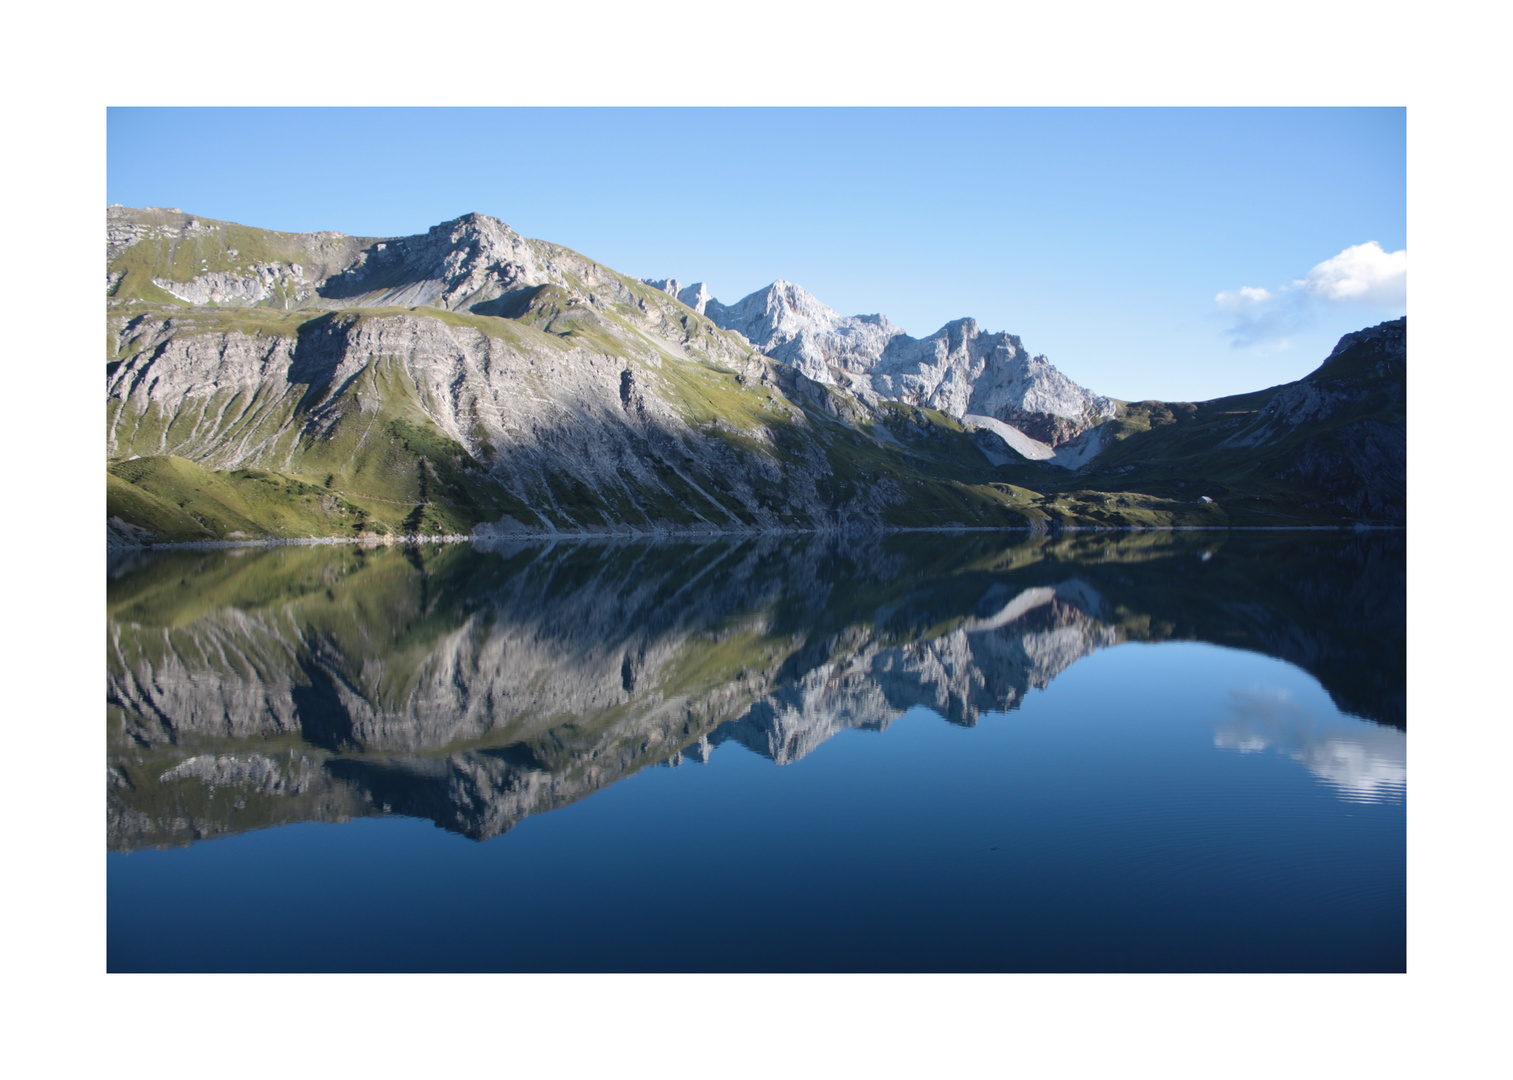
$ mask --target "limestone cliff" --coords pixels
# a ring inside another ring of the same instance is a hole
[[[843,317],[797,285],[781,280],[728,306],[705,296],[700,309],[720,326],[738,332],[767,354],[796,368],[815,381],[848,388],[860,394],[939,410],[959,419],[974,413],[1011,425],[1031,438],[1054,447],[1062,445],[1117,414],[1116,402],[1083,389],[1056,369],[1044,356],[1030,355],[1017,335],[982,332],[973,318],[955,320],[924,339],[912,338],[879,314]]]

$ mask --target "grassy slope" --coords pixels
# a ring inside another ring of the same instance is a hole
[[[200,227],[193,234],[176,237],[160,236],[142,240],[121,251],[109,264],[106,271],[123,275],[108,297],[117,301],[136,300],[150,303],[180,305],[184,303],[153,283],[153,279],[184,283],[201,274],[213,272],[247,272],[255,265],[299,263],[316,273],[344,264],[360,249],[375,241],[371,238],[351,237],[331,238],[329,251],[316,247],[323,238],[304,234],[282,233],[170,211],[148,210],[130,214],[138,222],[181,227],[193,218]],[[284,308],[292,299],[278,291],[261,303],[268,308]]]
[[[873,415],[829,389],[830,402],[804,401],[726,365],[762,363],[749,346],[667,295],[594,263],[589,266],[614,287],[543,285],[493,316],[419,308],[350,309],[315,318],[422,316],[522,346],[582,348],[623,359],[692,426],[742,456],[761,455],[781,468],[749,471],[760,501],[792,527],[838,524],[888,492],[881,520],[896,527],[1018,527],[1037,522],[1113,526],[1211,525],[1323,520],[1298,514],[1298,485],[1275,480],[1274,462],[1291,450],[1287,440],[1262,455],[1218,448],[1275,390],[1197,404],[1144,402],[1127,405],[1107,429],[1114,439],[1092,468],[1076,474],[1032,462],[991,467],[957,420],[936,412],[888,403]],[[660,483],[596,491],[570,475],[554,475],[523,504],[488,475],[488,467],[432,424],[398,362],[375,358],[338,400],[324,405],[332,422],[319,440],[306,435],[294,395],[215,396],[197,416],[117,415],[118,402],[108,404],[121,456],[180,454],[213,463],[215,446],[239,440],[266,446],[260,460],[279,463],[279,484],[235,472],[216,472],[214,507],[204,479],[167,466],[152,471],[112,469],[112,512],[169,540],[241,533],[252,536],[458,533],[507,515],[527,525],[583,526],[711,523],[734,528],[755,523],[717,475],[696,475],[692,486],[667,461],[652,462]],[[113,331],[107,336],[107,371],[161,335],[165,318],[174,334],[296,335],[313,314],[260,308],[191,308],[156,292],[150,277],[183,280],[200,272],[311,258],[311,238],[201,220],[209,231],[179,241],[138,242],[111,264],[125,275],[111,303]],[[794,504],[793,470],[819,469],[819,492],[833,510],[817,520]],[[343,507],[340,513],[310,511],[310,487],[322,488]],[[213,431],[189,444],[186,433],[205,416],[222,418]],[[648,318],[696,359],[690,361],[645,329]]]
[[[197,540],[212,537],[240,538],[326,536],[357,528],[363,512],[335,492],[274,473],[249,468],[217,473],[185,459],[171,456],[155,456],[110,464],[107,479],[107,514],[149,529],[169,540]]]

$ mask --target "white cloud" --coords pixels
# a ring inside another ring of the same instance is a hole
[[[1321,309],[1368,309],[1396,315],[1406,312],[1407,251],[1387,252],[1375,240],[1348,248],[1311,268],[1306,275],[1274,291],[1263,287],[1249,286],[1217,293],[1214,300],[1220,311],[1231,320],[1224,332],[1234,347],[1286,348],[1288,334],[1304,329],[1318,317]]]
[[[1261,287],[1242,286],[1238,291],[1222,291],[1216,295],[1215,299],[1222,309],[1229,310],[1240,310],[1257,305],[1273,298],[1273,294]]]
[[[1293,285],[1324,301],[1339,304],[1352,304],[1376,308],[1397,309],[1406,308],[1407,272],[1407,249],[1386,253],[1375,240],[1367,243],[1353,246],[1312,268],[1304,278],[1295,281]]]

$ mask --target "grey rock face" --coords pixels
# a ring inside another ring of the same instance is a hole
[[[848,729],[883,730],[910,708],[924,706],[956,724],[974,725],[983,712],[1017,709],[1030,689],[1042,689],[1077,660],[1123,640],[1119,632],[1097,620],[1102,598],[1074,579],[1059,586],[1028,589],[1008,599],[996,616],[969,620],[962,628],[930,640],[890,648],[866,639],[842,660],[820,664],[791,685],[761,700],[714,734],[715,745],[730,738],[782,765],[796,761],[839,732]]]
[[[152,283],[177,298],[195,304],[224,304],[255,305],[276,295],[285,306],[305,300],[314,294],[314,285],[305,278],[303,269],[298,263],[286,264],[263,263],[254,265],[245,273],[217,272],[198,275],[187,282],[177,282],[155,277]]]
[[[673,296],[686,306],[701,314],[705,314],[707,305],[712,298],[703,281],[685,287],[676,279],[641,279],[647,284],[658,290]]]
[[[506,339],[423,315],[404,313],[378,316],[334,314],[304,324],[297,335],[271,336],[239,332],[201,333],[192,317],[142,318],[118,331],[137,350],[107,375],[107,449],[109,454],[174,454],[220,469],[255,467],[297,472],[301,447],[326,437],[336,424],[378,412],[380,401],[358,388],[359,375],[379,369],[396,377],[439,430],[488,466],[513,497],[529,506],[555,497],[550,478],[567,476],[613,503],[638,507],[647,521],[660,518],[659,500],[676,499],[710,530],[729,522],[721,508],[739,504],[748,528],[778,528],[781,514],[804,513],[817,524],[840,518],[870,521],[899,494],[886,484],[859,489],[839,509],[824,489],[829,472],[821,443],[797,445],[780,458],[767,427],[753,425],[739,431],[749,452],[739,452],[724,436],[719,423],[693,424],[674,406],[677,390],[663,366],[676,349],[689,359],[706,356],[741,366],[771,415],[807,431],[809,419],[785,398],[768,363],[736,357],[737,347],[719,337],[699,337],[701,352],[685,351],[670,329],[659,341],[606,324],[619,355],[526,330]],[[574,509],[554,503],[548,508],[577,525],[610,529],[596,516],[579,522]],[[530,528],[508,518],[495,527],[480,526],[480,535],[501,535]],[[783,504],[763,495],[782,484]]]
[[[1313,504],[1335,506],[1360,521],[1403,522],[1406,505],[1406,318],[1402,318],[1344,336],[1323,364],[1303,379],[1277,388],[1268,402],[1218,447],[1222,450],[1241,450],[1261,461],[1272,476],[1286,482],[1300,482]]]
[[[1324,363],[1304,379],[1279,387],[1269,402],[1240,430],[1220,444],[1224,447],[1251,448],[1275,442],[1303,424],[1328,421],[1348,410],[1358,409],[1369,397],[1374,409],[1400,410],[1405,407],[1400,386],[1390,378],[1394,371],[1401,372],[1406,366],[1406,319],[1399,319],[1343,336]],[[1350,370],[1340,370],[1348,362]]]
[[[547,283],[554,275],[535,245],[498,220],[485,215],[471,214],[430,228],[426,234],[375,242],[360,252],[348,267],[320,283],[319,294],[328,300],[342,300],[349,306],[432,306],[452,310],[467,310],[522,289]]]
[[[764,290],[760,290],[727,307],[712,299],[706,306],[706,314],[719,325],[741,334],[769,355],[795,367],[812,380],[837,386],[831,366],[861,373],[877,360],[890,339],[903,333],[880,315],[843,317],[797,285],[779,280]]]
[[[973,319],[956,320],[923,340],[911,338],[880,314],[843,317],[798,286],[780,280],[728,306],[711,299],[704,310],[718,325],[741,334],[769,355],[797,368],[811,379],[888,400],[937,409],[959,418],[971,413],[991,417],[1053,447],[1062,445],[1117,413],[1112,399],[1095,395],[1068,379],[1042,356],[1031,356],[1016,335],[983,333]]]
[[[229,305],[248,305],[265,302],[266,296],[254,300],[255,289],[230,284],[248,278],[288,278],[312,285],[345,269],[374,240],[331,232],[292,234],[246,230],[232,224],[188,215],[176,209],[107,207],[106,238],[107,266],[136,244],[146,242],[163,252],[173,252],[186,242],[198,243],[201,250],[213,251],[219,261],[231,263],[236,269],[211,272],[201,267],[182,277],[154,279],[156,284],[187,300],[218,287]],[[237,251],[238,236],[245,236],[260,232],[269,251],[260,256]],[[207,278],[198,285],[190,284],[198,278]],[[267,257],[275,251],[286,257]],[[108,283],[108,294],[115,284]]]

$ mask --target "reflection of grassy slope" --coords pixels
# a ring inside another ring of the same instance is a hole
[[[107,611],[113,622],[143,633],[135,645],[154,658],[165,648],[162,629],[192,631],[194,621],[227,609],[271,616],[298,629],[301,640],[327,642],[347,663],[347,677],[376,708],[397,708],[409,695],[437,644],[464,622],[470,597],[493,582],[496,566],[467,557],[466,548],[446,546],[435,548],[288,548],[240,553],[175,553],[108,587]],[[301,673],[290,672],[297,684],[309,681]]]
[[[140,822],[143,817],[153,823],[145,828],[139,823],[123,836],[110,836],[110,846],[130,850],[148,843],[183,844],[204,838],[195,829],[209,824],[208,834],[240,832],[310,820],[342,820],[379,811],[363,791],[331,780],[320,768],[327,756],[306,746],[297,735],[273,736],[255,740],[199,740],[190,745],[167,744],[147,748],[120,736],[121,722],[120,709],[107,708],[107,725],[111,767],[126,783],[108,794],[110,800]],[[163,780],[164,774],[195,754],[246,756],[252,752],[272,759],[284,774],[295,774],[302,764],[314,781],[305,792],[264,793],[249,785],[218,789],[190,778]]]

